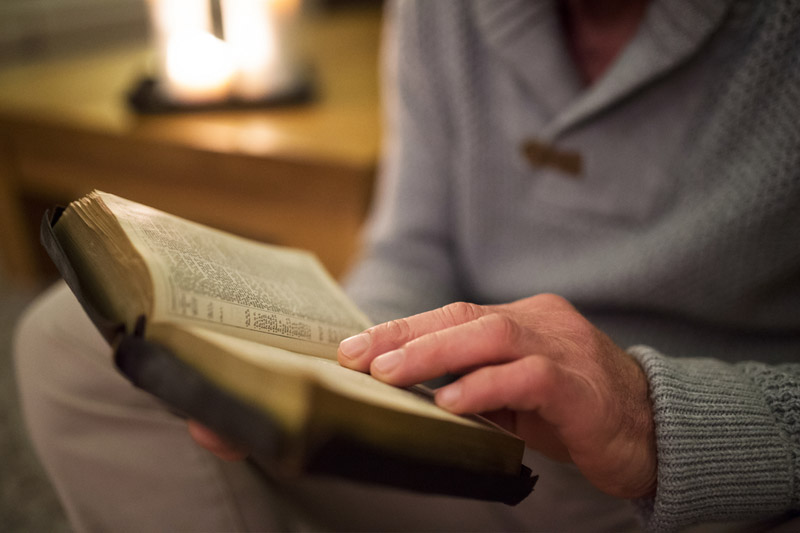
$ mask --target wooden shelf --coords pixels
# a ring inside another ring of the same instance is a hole
[[[380,140],[376,59],[381,12],[374,8],[360,8],[319,15],[307,23],[302,42],[315,71],[320,95],[311,103],[295,107],[146,116],[130,111],[124,95],[145,72],[150,52],[145,46],[131,46],[8,68],[0,73],[0,252],[6,274],[21,283],[37,282],[42,267],[37,234],[26,205],[69,202],[96,187],[211,225],[257,239],[309,249],[317,253],[334,275],[341,275],[356,250],[358,234],[369,203]]]

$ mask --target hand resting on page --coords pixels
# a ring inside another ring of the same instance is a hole
[[[491,306],[457,303],[425,313],[375,326],[341,343],[338,355],[341,365],[364,372],[393,385],[407,386],[448,374],[458,374],[463,377],[436,391],[436,404],[454,413],[481,413],[523,438],[528,446],[556,460],[573,462],[590,482],[611,495],[627,498],[653,495],[656,485],[655,435],[646,377],[636,361],[584,318],[569,302],[555,295],[538,295],[508,304]],[[193,420],[189,422],[190,433],[196,442],[226,461],[246,459],[247,451],[227,441]]]
[[[343,366],[362,371],[390,384],[406,386],[451,373],[463,376],[436,391],[436,404],[454,413],[482,413],[523,438],[528,446],[556,460],[573,462],[587,479],[604,492],[618,497],[631,498],[653,495],[656,484],[656,455],[654,426],[646,376],[637,362],[582,316],[569,302],[556,295],[539,295],[503,305],[487,306],[457,303],[422,314],[378,325],[340,343],[338,358]]]

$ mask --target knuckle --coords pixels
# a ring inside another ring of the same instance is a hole
[[[542,294],[536,296],[537,302],[546,313],[544,321],[540,323],[540,328],[547,332],[548,336],[552,339],[570,346],[574,345],[581,346],[595,346],[598,337],[596,328],[566,299],[556,294]],[[542,324],[547,324],[546,329]]]
[[[475,304],[459,301],[447,305],[439,309],[439,312],[444,323],[449,324],[457,324],[462,322],[476,319],[483,315],[481,307]]]
[[[410,338],[412,332],[411,327],[406,319],[395,319],[385,323],[385,330],[388,336],[393,339],[402,340]]]
[[[533,297],[536,301],[538,305],[555,310],[563,311],[574,310],[574,308],[570,302],[565,298],[559,295],[552,293],[542,293]]]
[[[522,337],[522,328],[514,319],[507,315],[499,313],[493,313],[480,318],[479,320],[487,336],[496,343],[506,346],[516,346]]]

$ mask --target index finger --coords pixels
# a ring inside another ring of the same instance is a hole
[[[338,350],[338,360],[341,365],[356,370],[367,372],[374,357],[401,347],[412,340],[431,333],[475,320],[491,312],[491,308],[463,302],[457,302],[437,309],[408,317],[391,321],[372,327],[361,333],[342,341]]]

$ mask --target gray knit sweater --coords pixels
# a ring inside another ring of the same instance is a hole
[[[699,521],[760,520],[800,511],[800,1],[654,0],[639,33],[603,78],[587,89],[582,86],[562,43],[556,7],[548,0],[403,2],[392,7],[386,59],[387,143],[378,192],[363,259],[351,274],[350,292],[377,321],[409,314],[461,299],[482,303],[504,302],[542,292],[561,293],[640,361],[650,380],[657,432],[659,480],[655,501],[639,502],[649,529],[672,530]],[[523,155],[523,147],[531,141],[580,158],[580,171]],[[543,478],[530,500],[548,501],[548,479]]]

